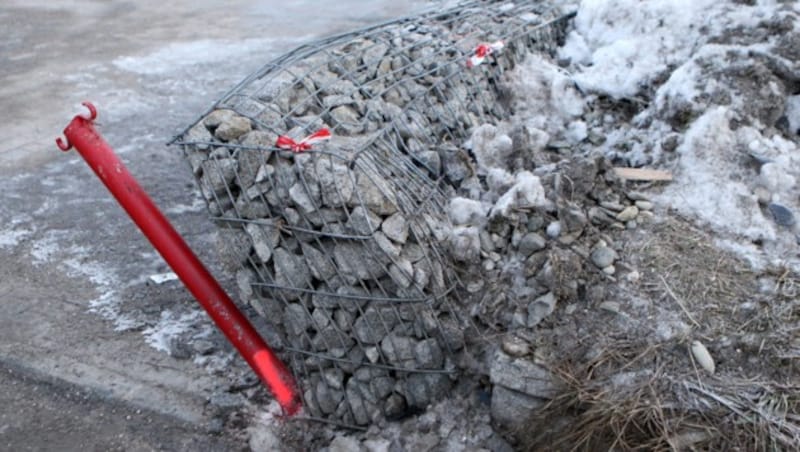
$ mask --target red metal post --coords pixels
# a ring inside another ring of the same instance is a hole
[[[91,103],[83,102],[90,112],[88,117],[76,115],[64,131],[66,143],[60,137],[56,140],[58,147],[65,151],[74,146],[80,154],[182,281],[271,392],[287,414],[294,415],[302,405],[293,376],[265,342],[175,230],[93,126],[93,122],[97,115],[95,107]]]

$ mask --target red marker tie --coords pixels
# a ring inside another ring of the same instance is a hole
[[[276,142],[275,146],[281,149],[292,150],[290,151],[297,153],[312,149],[312,145],[331,139],[331,132],[326,128],[324,128],[304,138],[298,142],[287,136],[283,135],[279,136]]]

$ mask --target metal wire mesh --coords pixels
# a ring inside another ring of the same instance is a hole
[[[507,117],[510,108],[498,83],[499,77],[532,52],[551,52],[563,37],[569,16],[556,17],[536,1],[508,3],[471,2],[449,10],[405,18],[302,46],[262,67],[229,92],[173,142],[183,146],[213,218],[222,228],[228,260],[236,267],[242,297],[274,324],[276,336],[302,383],[308,415],[350,425],[366,425],[384,417],[400,417],[411,408],[423,408],[446,393],[456,368],[450,357],[465,345],[464,333],[470,325],[459,295],[463,287],[456,275],[448,246],[449,224],[444,210],[450,193],[473,172],[470,156],[461,146],[473,127]],[[329,141],[297,154],[275,146],[281,134],[298,140],[327,126],[334,137]],[[506,47],[476,67],[464,65],[478,44],[502,40]]]

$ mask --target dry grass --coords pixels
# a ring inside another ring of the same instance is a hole
[[[570,350],[560,350],[552,369],[565,389],[531,417],[527,430],[516,433],[524,450],[572,451],[617,450],[726,450],[759,451],[797,450],[800,439],[800,380],[797,376],[800,359],[800,277],[781,267],[757,274],[735,256],[718,249],[710,235],[679,218],[671,217],[630,239],[623,255],[642,274],[637,286],[616,287],[616,296],[649,299],[649,309],[625,311],[625,321],[610,326],[605,322],[592,320],[591,314],[580,322],[590,331],[592,353],[587,353],[587,345]],[[699,338],[709,345],[718,364],[716,375],[708,375],[694,363],[689,350],[690,340]],[[678,316],[688,326],[689,332],[667,339],[658,339],[654,333],[660,321]]]
[[[537,426],[517,434],[525,451],[585,451],[608,450],[631,451],[722,450],[761,451],[794,450],[800,442],[800,384],[778,384],[774,382],[728,378],[708,378],[693,371],[675,372],[674,363],[658,360],[662,351],[655,346],[639,351],[636,361],[619,360],[624,357],[617,351],[604,353],[594,361],[580,367],[554,369],[566,389],[531,417],[529,425]],[[597,377],[597,366],[637,369],[607,377]],[[655,365],[645,366],[655,370],[643,370],[641,364],[654,361]]]

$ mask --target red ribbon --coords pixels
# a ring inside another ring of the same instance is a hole
[[[497,41],[493,43],[483,43],[478,45],[475,49],[473,55],[469,57],[466,64],[468,68],[480,65],[484,62],[485,58],[492,54],[492,53],[501,51],[504,47],[504,41]]]
[[[304,138],[298,142],[287,136],[283,135],[279,136],[276,142],[275,146],[281,149],[291,150],[291,151],[296,153],[305,151],[311,149],[312,145],[327,140],[331,138],[331,132],[326,128],[324,128]]]

